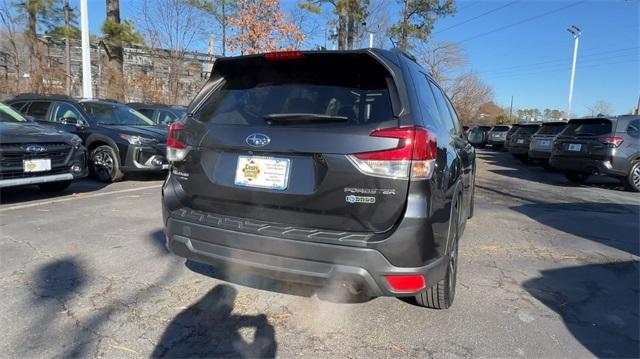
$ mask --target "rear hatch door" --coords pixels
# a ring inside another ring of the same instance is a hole
[[[612,121],[606,118],[590,118],[588,119],[581,119],[571,120],[564,131],[558,137],[554,144],[554,153],[564,156],[571,157],[586,157],[596,159],[604,159],[610,156],[609,146],[603,142],[603,138],[610,136],[613,131],[613,126]]]
[[[180,179],[183,189],[188,195],[188,206],[207,212],[290,225],[344,231],[384,232],[392,227],[404,212],[409,180],[363,174],[346,155],[397,148],[400,140],[393,138],[371,137],[371,132],[377,129],[397,127],[400,107],[395,85],[388,69],[368,53],[305,53],[293,58],[273,58],[254,56],[218,61],[213,71],[211,89],[187,123],[195,143],[188,159],[178,171],[188,173],[188,179]]]

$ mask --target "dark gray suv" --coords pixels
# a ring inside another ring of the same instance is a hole
[[[217,59],[207,84],[190,104],[186,118],[171,125],[167,143],[169,159],[174,163],[163,187],[163,213],[167,245],[176,255],[214,265],[226,273],[240,271],[318,286],[333,285],[370,296],[411,296],[421,305],[434,308],[448,308],[454,299],[458,258],[458,241],[473,210],[475,152],[464,136],[455,111],[442,90],[413,59],[399,51],[370,49],[353,51],[285,52]]]
[[[640,116],[626,115],[625,116],[588,118],[570,120],[564,131],[559,134],[554,143],[550,161],[551,166],[563,170],[567,179],[575,183],[583,183],[590,175],[607,175],[619,178],[628,190],[636,192],[640,191]]]

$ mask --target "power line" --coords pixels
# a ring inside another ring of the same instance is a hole
[[[461,22],[448,27],[443,29],[436,32],[434,32],[434,34],[438,34],[449,30],[453,28],[458,27],[479,18],[500,10],[521,1],[522,0],[516,0],[501,6],[485,12]]]
[[[526,70],[547,65],[551,65],[566,62],[566,59],[558,59],[556,60],[549,60],[535,63],[516,65],[517,66],[505,67],[501,68],[487,71],[489,73],[495,73],[510,72],[510,70]],[[588,53],[581,56],[581,60],[585,58],[590,59],[596,57],[600,57],[607,56],[607,60],[612,54],[614,58],[621,55],[613,55],[618,53],[639,49],[638,45],[637,47],[633,47],[613,50],[604,51],[595,53]],[[622,54],[625,56],[639,55],[637,51],[629,54]]]
[[[491,80],[495,79],[515,77],[530,76],[542,74],[555,72],[566,71],[570,70],[570,66],[565,66],[561,68],[551,69],[542,71],[528,72],[512,74],[505,74],[494,76],[490,76],[485,79]],[[614,65],[618,64],[631,63],[635,63],[638,61],[635,59],[631,59],[629,60],[625,60],[607,63],[603,63],[597,64],[599,63],[585,65],[580,67],[580,69]]]
[[[480,1],[474,1],[476,2],[471,2],[467,5],[463,6],[456,10],[459,12],[463,10],[466,10],[472,7],[480,4],[482,2]]]
[[[494,73],[489,75],[489,77],[496,77],[509,76],[521,73],[529,73],[533,71],[532,73],[543,72],[548,70],[557,69],[568,69],[567,65],[556,64],[545,67],[529,69],[517,70],[509,71],[501,73]],[[628,54],[624,55],[615,56],[603,59],[593,59],[579,62],[580,68],[590,65],[599,64],[603,62],[601,61],[606,61],[614,59],[628,58],[629,56],[633,56],[633,54]],[[631,61],[635,60],[638,61],[636,57],[632,57],[628,59]]]
[[[550,11],[537,15],[527,18],[517,22],[500,27],[477,35],[463,40],[457,42],[461,43],[469,41],[497,32],[528,22],[535,20],[554,13],[559,12],[586,2],[586,0],[583,0],[576,3],[573,3]]]

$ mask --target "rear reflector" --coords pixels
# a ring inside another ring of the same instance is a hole
[[[385,277],[390,287],[396,292],[416,292],[420,291],[426,287],[426,283],[424,277],[421,275],[391,275]]]
[[[375,176],[400,179],[427,179],[431,177],[434,168],[437,151],[437,145],[435,137],[425,128],[413,126],[409,127],[400,127],[381,129],[374,131],[369,135],[373,137],[398,138],[398,143],[396,147],[379,151],[360,153],[355,154],[348,157],[360,171],[366,174]]]
[[[613,147],[618,147],[624,142],[623,138],[619,137],[607,136],[609,137],[600,137],[598,140],[605,144],[610,146]]]
[[[266,53],[263,55],[266,60],[273,61],[286,60],[295,59],[299,59],[304,58],[304,54],[298,51],[284,51],[280,52],[274,52]]]

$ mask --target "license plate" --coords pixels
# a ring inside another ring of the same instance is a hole
[[[24,172],[38,172],[47,171],[51,170],[51,160],[49,159],[32,159],[30,160],[23,160],[23,168]]]
[[[568,150],[571,151],[581,151],[581,144],[569,144],[568,146]]]
[[[517,143],[521,144],[524,143],[524,139],[517,139]]]
[[[539,140],[539,144],[542,146],[546,146],[550,145],[550,140]]]
[[[239,156],[238,159],[235,177],[235,185],[242,186],[264,188],[278,190],[283,190],[287,188],[290,168],[290,159],[258,156]]]

